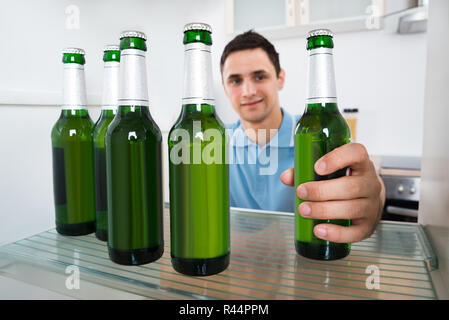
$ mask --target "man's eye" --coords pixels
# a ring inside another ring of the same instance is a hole
[[[240,83],[241,81],[241,79],[232,79],[228,82],[230,82],[230,84],[235,85]]]
[[[264,75],[258,75],[254,78],[258,81],[260,81],[266,78],[265,77]]]

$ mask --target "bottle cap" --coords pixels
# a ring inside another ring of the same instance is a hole
[[[192,30],[203,30],[212,33],[212,29],[211,26],[205,23],[198,23],[194,22],[196,23],[190,23],[186,24],[184,28],[184,32],[186,32]]]
[[[140,38],[144,40],[147,40],[145,33],[138,31],[123,31],[120,35],[120,39],[130,37],[136,38]]]
[[[63,49],[62,53],[64,54],[69,53],[74,54],[78,54],[85,55],[85,51],[83,49],[70,47],[68,48]]]
[[[316,29],[309,32],[306,39],[309,39],[310,37],[317,36],[328,36],[333,37],[334,35],[331,30],[327,29]]]
[[[120,47],[117,45],[106,45],[104,48],[103,52],[110,51],[120,51]]]

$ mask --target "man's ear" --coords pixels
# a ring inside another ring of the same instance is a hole
[[[284,69],[280,69],[280,70],[277,81],[278,83],[278,90],[284,89],[283,88],[285,80],[285,73]]]

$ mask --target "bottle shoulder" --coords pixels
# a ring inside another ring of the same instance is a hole
[[[129,137],[133,137],[137,140],[145,140],[150,138],[162,141],[162,135],[160,130],[156,123],[152,119],[144,117],[140,118],[123,118],[117,117],[112,120],[107,128],[106,136],[111,137],[115,139],[124,139],[128,140]]]
[[[192,128],[194,124],[198,126],[203,130],[211,128],[215,128],[224,131],[225,127],[223,123],[215,114],[206,116],[199,114],[189,114],[185,115],[181,115],[176,122],[172,127],[170,131],[174,129],[181,128],[187,129]]]
[[[101,116],[95,125],[94,124],[93,135],[94,139],[98,137],[104,136],[110,123],[113,121],[113,117],[111,117],[105,118],[107,117],[101,118]]]
[[[56,122],[52,129],[52,137],[56,138],[57,137],[68,137],[72,138],[77,137],[91,137],[93,132],[94,124],[89,115],[84,117],[60,117]]]
[[[182,119],[173,126],[169,132],[168,139],[169,148],[180,141],[180,136],[183,141],[188,141],[192,142],[198,139],[207,144],[212,141],[222,141],[224,144],[226,140],[226,129],[220,119],[214,118],[189,118],[185,119]]]
[[[346,121],[340,113],[337,111],[335,112],[309,113],[305,112],[300,118],[297,123],[295,130],[295,134],[308,133],[320,133],[326,131],[326,135],[339,134],[339,135],[344,134],[344,135],[349,134],[349,127]]]

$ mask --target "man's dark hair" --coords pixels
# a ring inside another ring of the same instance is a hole
[[[276,76],[279,76],[280,68],[279,55],[276,51],[274,46],[264,37],[258,33],[254,32],[252,29],[237,36],[227,44],[223,51],[220,62],[221,72],[223,72],[223,67],[226,60],[229,55],[234,52],[239,51],[260,48],[265,51],[275,68],[276,72]]]

